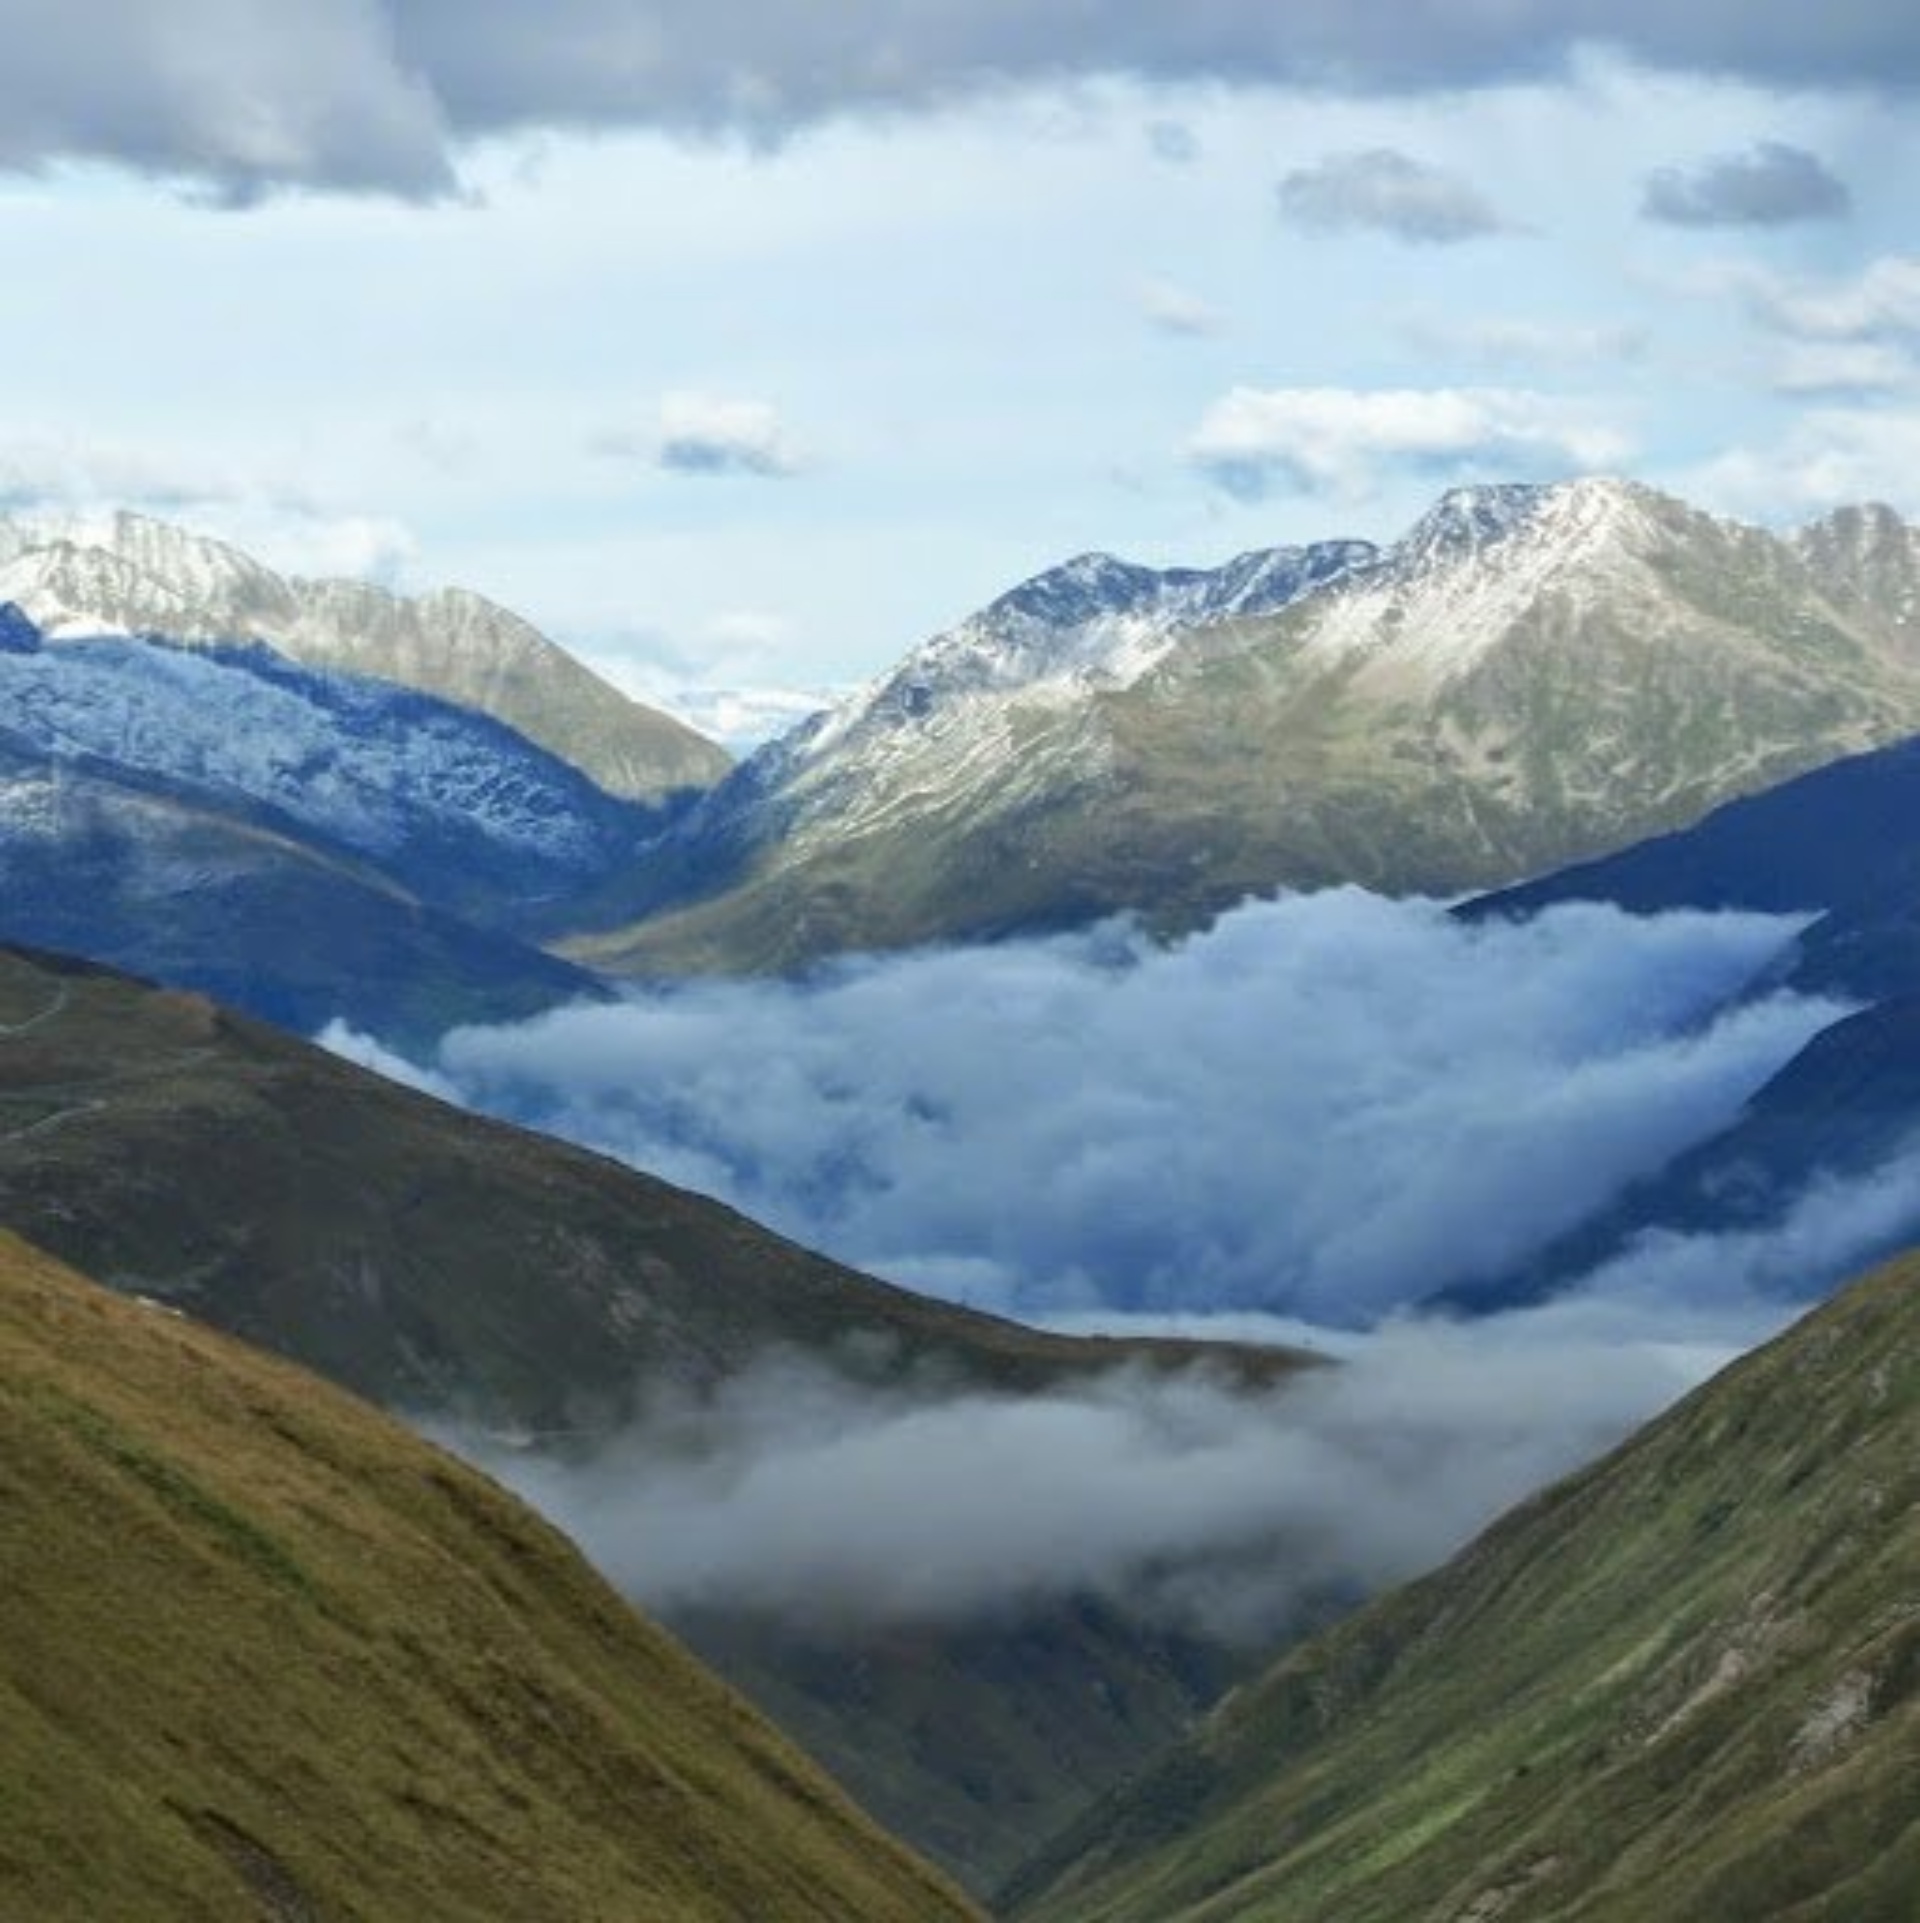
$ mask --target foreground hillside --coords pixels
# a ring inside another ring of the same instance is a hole
[[[1516,1511],[1450,1564],[1306,1646],[1234,1696],[1164,1763],[1105,1803],[1020,1880],[1013,1912],[1038,1923],[1576,1923],[1908,1923],[1920,1871],[1920,1257],[1908,1257],[1848,1292],[1708,1385],[1616,1453]]]
[[[491,1484],[340,1393],[178,1317],[119,1300],[0,1234],[0,1781],[0,1914],[47,1923],[130,1917],[151,1923],[357,1918],[574,1923],[589,1916],[680,1923],[869,1918],[924,1923],[971,1914],[959,1896],[869,1825],[756,1716],[610,1593],[563,1540]]]
[[[769,1356],[802,1357],[844,1382],[1018,1393],[1131,1365],[1177,1368],[1202,1353],[1184,1346],[1051,1337],[894,1289],[798,1248],[719,1205],[583,1151],[463,1113],[193,997],[53,957],[0,950],[0,1219],[117,1289],[144,1294],[295,1359],[386,1406],[589,1457],[661,1395],[701,1394]],[[994,1877],[1188,1721],[1245,1656],[1201,1647],[1168,1664],[1163,1630],[1113,1613],[1023,1605],[993,1622],[887,1641],[857,1623],[812,1640],[773,1620],[716,1609],[676,1624],[923,1848],[984,1881]],[[1241,1366],[1280,1376],[1299,1358],[1264,1351]]]
[[[1508,883],[1693,820],[1720,801],[1920,727],[1920,536],[1887,511],[1846,513],[1785,540],[1623,481],[1585,480],[1557,486],[1457,489],[1390,549],[1350,541],[1248,556],[1212,574],[1156,573],[1093,555],[1041,576],[913,653],[893,673],[749,760],[697,806],[582,926],[581,957],[636,973],[788,967],[835,953],[979,936],[1135,911],[1164,926],[1189,925],[1250,895],[1352,882],[1390,893],[1449,894]]]

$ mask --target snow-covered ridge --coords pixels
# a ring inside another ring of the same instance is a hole
[[[729,765],[725,753],[677,721],[629,700],[519,616],[475,593],[447,588],[411,599],[366,582],[284,576],[222,542],[135,513],[0,523],[0,602],[13,601],[55,639],[156,634],[187,645],[260,640],[308,666],[345,669],[429,692],[495,716],[576,765],[612,793],[652,799],[674,789],[710,785]]]
[[[601,794],[585,777],[490,718],[382,681],[297,667],[263,647],[184,648],[110,636],[44,641],[17,610],[0,605],[0,738],[38,757],[97,766],[244,810],[260,810],[332,845],[368,856],[407,878],[430,880],[432,861],[500,878],[522,874],[536,887],[592,877],[638,841],[650,818]]]

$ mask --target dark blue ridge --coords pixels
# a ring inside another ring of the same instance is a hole
[[[44,645],[44,638],[40,630],[15,603],[0,603],[0,652],[26,654],[38,652]]]

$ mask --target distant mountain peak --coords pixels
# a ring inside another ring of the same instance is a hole
[[[0,522],[0,600],[14,600],[54,638],[157,635],[188,644],[257,639],[307,666],[342,669],[420,690],[492,715],[575,766],[612,794],[645,800],[712,785],[731,765],[724,751],[666,715],[633,702],[518,616],[470,590],[445,588],[411,599],[369,582],[282,575],[224,542],[126,509],[101,514]]]

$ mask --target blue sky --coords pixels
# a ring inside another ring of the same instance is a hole
[[[114,503],[177,517],[298,568],[472,585],[513,605],[640,691],[707,684],[818,689],[859,679],[1028,572],[1092,546],[1155,562],[1215,562],[1248,547],[1352,533],[1390,537],[1451,479],[1622,470],[1743,517],[1788,521],[1866,495],[1920,512],[1920,266],[1905,185],[1920,174],[1920,25],[1860,0],[1800,19],[1781,9],[1602,10],[1622,46],[1593,48],[1579,5],[1295,7],[1298,53],[1248,0],[1169,11],[1120,0],[1069,8],[876,0],[870,44],[815,16],[754,5],[313,0],[298,10],[254,0],[0,0],[13,58],[0,81],[0,220],[9,272],[0,321],[0,495],[17,512]]]

